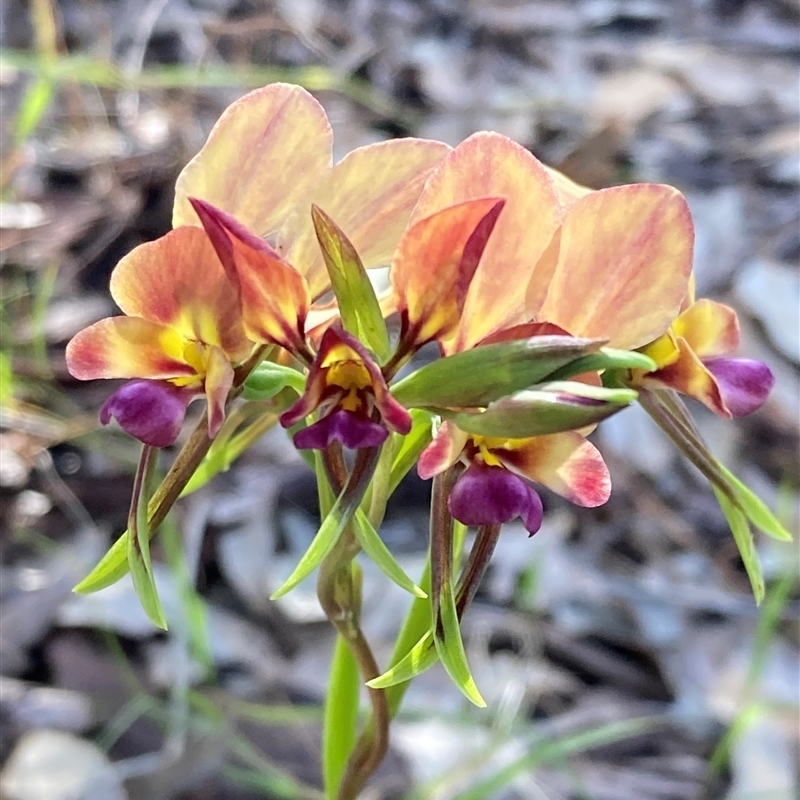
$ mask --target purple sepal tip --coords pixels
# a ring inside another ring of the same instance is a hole
[[[362,415],[341,409],[331,413],[309,426],[297,432],[292,440],[298,449],[325,449],[334,441],[338,441],[347,449],[357,449],[375,447],[384,442],[388,436],[388,430],[382,425]]]

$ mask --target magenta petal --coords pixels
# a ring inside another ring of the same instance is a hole
[[[466,525],[473,526],[501,524],[521,516],[525,528],[533,535],[542,526],[543,508],[540,497],[525,480],[504,468],[473,463],[457,481],[448,498],[448,507],[453,517]]]
[[[110,396],[101,407],[100,418],[103,425],[108,424],[112,418],[116,419],[122,429],[145,444],[155,447],[165,447],[174,443],[180,432],[188,405],[197,394],[195,391],[177,387],[165,381],[138,379],[128,382]]]
[[[761,407],[766,400],[774,384],[774,376],[766,364],[758,360],[738,358],[710,358],[703,360],[703,364],[713,375],[718,385],[723,402],[733,416],[738,417],[749,414]]]
[[[325,449],[334,441],[339,441],[345,448],[356,449],[374,447],[384,442],[388,436],[388,430],[380,424],[362,415],[340,409],[324,417],[317,422],[297,432],[292,440],[298,449]]]

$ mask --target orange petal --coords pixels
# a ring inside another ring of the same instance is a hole
[[[164,379],[195,375],[196,371],[182,358],[186,342],[175,331],[159,323],[135,317],[124,317],[120,316],[102,320],[77,333],[68,344],[66,350],[67,367],[73,376],[82,380],[106,378],[139,378]]]
[[[388,264],[429,175],[451,149],[437,141],[409,138],[372,144],[352,151],[326,174],[319,176],[310,194],[299,204],[278,235],[278,247],[290,263],[297,265],[309,282],[312,297],[316,297],[328,288],[327,274],[311,220],[311,203],[316,204],[335,221],[352,243],[366,268]]]
[[[221,349],[213,347],[209,353],[205,379],[205,389],[208,406],[208,428],[209,438],[215,438],[225,418],[225,408],[229,392],[233,383],[234,371],[229,361]]]
[[[686,292],[692,262],[693,228],[688,206],[678,191],[666,185],[639,184],[592,192],[570,205],[565,212],[558,263],[543,306],[537,309],[538,285],[529,284],[527,299],[529,309],[540,319],[555,323],[576,336],[608,339],[612,346],[633,349],[655,339],[665,331],[676,316]]]
[[[702,299],[694,303],[677,318],[671,327],[675,335],[683,338],[699,358],[713,357],[729,353],[737,347],[739,342],[739,327],[736,312],[728,306],[709,299]]]
[[[655,372],[644,375],[641,381],[644,386],[652,385],[666,386],[697,400],[715,413],[725,418],[731,418],[732,414],[725,405],[718,385],[713,375],[704,365],[685,339],[676,336],[676,341],[679,351],[679,357],[671,364]]]
[[[421,454],[418,463],[418,475],[425,480],[443,472],[457,462],[470,436],[451,422],[445,421],[440,425],[431,442]]]
[[[282,260],[273,248],[248,230],[234,218],[204,201],[191,198],[192,203],[210,240],[227,272],[238,281],[245,330],[250,339],[269,344],[278,344],[294,353],[305,349],[304,324],[311,303],[305,280],[293,267]]]
[[[235,361],[246,357],[252,347],[244,332],[236,287],[228,278],[205,232],[196,227],[181,227],[154,241],[138,246],[122,259],[112,273],[110,285],[111,294],[121,309],[130,316],[140,317],[172,327],[189,339],[220,347]]]
[[[555,259],[541,259],[559,226],[561,213],[551,177],[545,167],[524,148],[500,134],[482,132],[469,137],[450,154],[431,177],[412,216],[412,222],[464,201],[484,197],[504,197],[506,204],[476,272],[465,303],[463,319],[455,349],[467,349],[497,330],[526,321],[523,287],[532,279],[543,287],[542,296],[555,266]]]
[[[504,203],[503,199],[484,198],[468,201],[445,209],[414,223],[402,238],[392,263],[390,274],[391,281],[398,298],[398,307],[403,315],[404,334],[411,336],[415,345],[420,346],[434,339],[447,339],[454,333],[461,319],[465,299],[472,279]]]
[[[250,92],[229,106],[216,123],[203,147],[182,171],[177,181],[172,225],[199,225],[199,220],[189,202],[189,197],[198,197],[211,203],[234,216],[243,224],[262,236],[275,233],[301,198],[305,197],[331,165],[332,131],[323,108],[308,92],[296,85],[276,83]]]
[[[523,440],[511,447],[496,448],[491,451],[508,469],[550,489],[573,503],[588,507],[595,507],[607,502],[611,487],[609,472],[598,450],[579,433],[571,431]]]

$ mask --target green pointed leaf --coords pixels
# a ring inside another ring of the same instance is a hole
[[[454,412],[447,409],[438,409],[441,416],[454,422],[464,431],[485,436],[508,438],[525,438],[578,429],[601,421],[623,409],[637,398],[637,392],[629,389],[608,389],[576,382],[554,382],[535,387],[498,400],[490,404],[485,411],[473,412]]]
[[[451,581],[447,580],[443,585],[439,600],[439,618],[442,630],[434,633],[434,641],[437,653],[447,673],[464,695],[475,705],[482,708],[487,706],[476,685],[469,668],[462,639]]]
[[[590,354],[576,360],[565,367],[558,370],[549,376],[550,380],[561,380],[576,375],[594,372],[610,372],[634,369],[650,372],[656,370],[658,366],[654,360],[645,354],[635,351],[618,350],[614,348],[603,347],[596,353]]]
[[[408,435],[393,434],[394,455],[389,482],[388,492],[390,496],[405,476],[416,463],[421,453],[432,439],[433,415],[422,409],[411,409],[412,427]]]
[[[427,594],[407,575],[397,562],[363,511],[359,509],[355,515],[354,533],[359,543],[366,554],[389,578],[401,588],[418,598],[426,598]]]
[[[793,537],[777,519],[771,511],[759,497],[720,463],[719,468],[725,477],[736,498],[737,504],[752,524],[764,533],[774,539],[788,542],[793,541]]]
[[[312,205],[312,219],[337,302],[344,328],[371,349],[382,364],[388,359],[391,349],[385,322],[373,285],[353,245],[333,220],[316,205]]]
[[[87,594],[96,592],[115,584],[129,571],[128,562],[128,544],[129,534],[126,530],[116,541],[89,574],[72,589],[79,594]]]
[[[157,449],[145,446],[141,457],[134,484],[132,506],[129,518],[129,529],[133,535],[128,535],[127,550],[127,559],[134,587],[145,612],[153,624],[166,631],[167,625],[158,595],[152,568],[149,546],[148,502],[149,494],[147,490],[157,454]]]
[[[244,384],[242,396],[245,400],[260,401],[271,399],[283,390],[288,387],[296,391],[299,396],[305,391],[305,377],[295,369],[268,361],[264,361],[250,374]]]
[[[409,681],[435,664],[439,659],[434,643],[432,634],[429,630],[411,649],[405,657],[381,675],[367,682],[369,688],[384,689]]]
[[[355,512],[355,507],[345,508],[343,500],[346,491],[343,491],[320,527],[311,544],[298,563],[289,578],[272,594],[270,599],[274,600],[286,594],[308,576],[324,559],[332,550]]]
[[[579,358],[600,348],[602,341],[552,335],[481,346],[431,362],[394,385],[391,392],[397,400],[406,407],[483,407],[504,396],[526,389],[543,381],[553,373]]]
[[[759,605],[765,596],[765,586],[760,561],[755,547],[751,530],[745,515],[724,493],[714,485],[713,489],[725,517],[728,522],[750,581],[756,602]]]

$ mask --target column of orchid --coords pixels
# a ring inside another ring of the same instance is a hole
[[[338,633],[326,706],[323,762],[327,796],[353,799],[386,753],[390,722],[411,679],[439,659],[464,695],[483,705],[467,663],[459,627],[505,523],[519,516],[532,536],[544,516],[538,485],[584,507],[602,505],[610,495],[610,477],[598,449],[586,438],[598,423],[638,399],[713,484],[760,599],[763,589],[750,524],[777,538],[789,537],[766,507],[709,454],[677,393],[696,398],[724,417],[752,412],[764,402],[773,380],[760,362],[722,357],[737,345],[736,313],[714,302],[694,299],[691,276],[693,232],[690,214],[679,191],[648,183],[590,192],[544,166],[523,148],[499,134],[477,133],[454,149],[433,141],[402,139],[357,149],[332,166],[330,126],[319,103],[299,87],[277,84],[252,92],[229,107],[177,181],[173,231],[134,250],[114,270],[110,291],[125,315],[103,320],[79,333],[67,347],[68,367],[78,379],[126,378],[100,410],[103,424],[112,419],[144,445],[126,532],[77,590],[95,592],[129,571],[152,621],[165,626],[153,579],[148,541],[181,492],[192,490],[226,466],[266,429],[280,423],[316,470],[322,518],[318,534],[276,596],[289,591],[318,568],[318,599]],[[411,468],[432,480],[429,569],[418,584],[405,574],[379,535],[386,501]],[[379,666],[360,628],[360,572],[356,557],[361,551],[415,598],[391,663]],[[178,442],[190,401],[205,397],[206,412],[157,488],[151,486],[157,451]],[[353,707],[361,684],[367,686],[371,714],[359,733]],[[390,265],[389,285],[377,294],[368,269]],[[442,357],[418,367],[414,354],[433,342]],[[473,543],[459,570],[466,529],[475,528]]]

